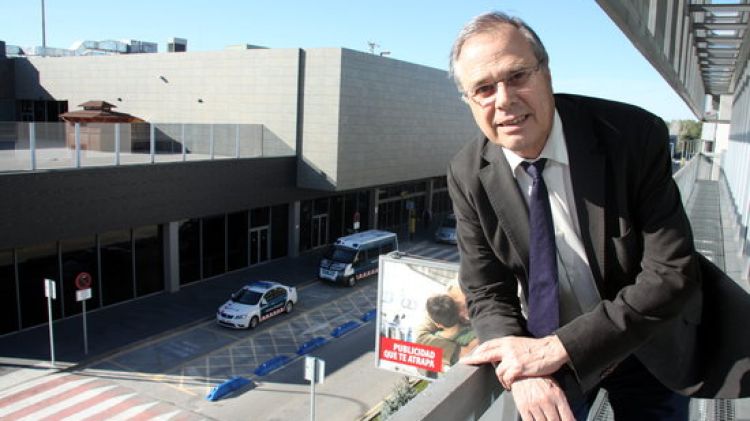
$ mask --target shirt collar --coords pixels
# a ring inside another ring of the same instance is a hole
[[[567,148],[563,131],[562,122],[556,109],[555,111],[551,131],[539,158],[547,158],[548,162],[553,161],[559,164],[568,165],[568,157]],[[523,162],[528,160],[521,157],[512,151],[502,147],[504,155],[514,174],[519,165]]]

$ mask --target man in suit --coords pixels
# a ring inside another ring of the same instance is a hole
[[[501,385],[510,390],[523,420],[584,419],[599,387],[606,389],[617,419],[687,420],[689,399],[672,391],[692,392],[699,374],[696,327],[701,318],[701,278],[690,227],[672,176],[668,148],[668,131],[660,118],[631,105],[572,95],[553,95],[548,55],[535,32],[520,20],[498,12],[479,16],[466,25],[455,42],[451,56],[451,72],[483,135],[461,149],[448,167],[448,183],[456,217],[461,264],[460,275],[474,329],[483,343],[463,363],[476,364],[492,362]],[[548,229],[553,247],[538,238],[540,230]],[[552,285],[555,294],[540,297]],[[538,224],[544,214],[550,223]]]

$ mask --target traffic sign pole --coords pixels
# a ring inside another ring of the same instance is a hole
[[[84,351],[85,355],[88,355],[88,350],[87,329],[86,308],[86,300],[82,300],[82,311],[83,329],[84,347]]]
[[[76,300],[82,302],[82,313],[83,329],[84,351],[86,356],[88,353],[87,325],[86,310],[86,301],[92,297],[91,290],[92,278],[90,274],[86,272],[81,272],[76,277],[74,282],[78,290],[76,294]]]
[[[310,411],[310,420],[315,421],[315,383],[323,383],[325,375],[325,360],[309,356],[305,358],[305,370],[304,377],[311,382]]]
[[[50,279],[44,279],[45,287],[45,295],[47,299],[48,309],[49,331],[50,345],[51,367],[55,368],[55,356],[54,341],[53,324],[52,305],[51,303],[53,299],[56,299],[56,292],[55,281]]]

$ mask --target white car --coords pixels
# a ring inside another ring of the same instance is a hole
[[[296,288],[288,286],[272,281],[255,281],[249,283],[233,294],[229,300],[219,307],[216,315],[217,323],[223,326],[240,329],[254,328],[261,322],[282,313],[291,313],[298,299]]]

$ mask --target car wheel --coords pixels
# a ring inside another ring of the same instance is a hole
[[[253,316],[250,321],[248,326],[250,329],[254,329],[259,324],[259,320],[258,317],[254,316]]]
[[[352,276],[347,279],[346,285],[350,287],[354,287],[356,284],[356,280],[354,276]]]
[[[290,301],[286,304],[285,308],[285,312],[287,313],[291,313],[293,310],[294,304]]]

